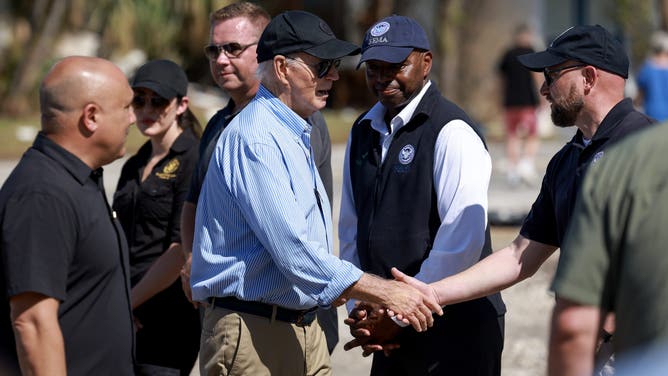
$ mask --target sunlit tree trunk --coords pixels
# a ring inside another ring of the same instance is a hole
[[[660,26],[662,30],[667,31],[668,31],[668,0],[658,0],[657,3],[658,3],[660,18]]]
[[[33,20],[31,24],[33,32],[30,43],[26,46],[27,50],[25,57],[15,73],[7,91],[6,98],[2,105],[3,112],[12,115],[24,114],[30,110],[29,95],[36,86],[39,79],[43,73],[43,65],[49,56],[52,49],[50,48],[58,35],[70,0],[55,0],[50,2],[46,0],[36,1],[36,5],[33,11]]]

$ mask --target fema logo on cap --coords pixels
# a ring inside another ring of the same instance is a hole
[[[410,144],[404,146],[401,150],[399,154],[398,159],[401,164],[406,165],[412,162],[414,158],[415,154],[415,150],[413,146]]]
[[[390,28],[390,24],[384,21],[377,24],[370,30],[370,34],[375,37],[377,37],[382,35],[386,33]]]

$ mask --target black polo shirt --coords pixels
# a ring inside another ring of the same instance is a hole
[[[124,229],[130,248],[131,281],[132,287],[137,283],[156,259],[174,242],[180,243],[180,221],[182,206],[187,195],[191,177],[197,161],[197,146],[199,141],[191,129],[186,129],[176,138],[167,155],[154,166],[153,170],[142,183],[141,179],[144,169],[151,157],[152,149],[151,141],[147,141],[123,166],[112,205]]]
[[[605,149],[629,134],[642,129],[654,123],[653,119],[635,110],[630,99],[627,98],[618,103],[604,118],[588,146],[584,146],[582,134],[579,129],[575,135],[551,160],[548,165],[539,194],[524,222],[520,234],[528,239],[560,248],[572,214],[578,192],[588,166],[603,157],[605,153]]]
[[[24,292],[37,292],[60,300],[58,317],[64,340],[68,375],[131,375],[133,359],[133,329],[129,294],[128,251],[121,227],[113,217],[107,202],[102,182],[102,168],[93,171],[79,159],[40,133],[0,190],[0,287],[4,295],[0,333],[0,358],[11,359],[10,363],[17,364],[13,333],[9,316],[8,298]]]
[[[237,114],[233,112],[235,106],[234,101],[230,99],[226,107],[220,110],[208,121],[201,138],[199,146],[199,158],[195,169],[193,172],[190,186],[186,201],[196,205],[199,198],[200,193],[205,176],[208,169],[209,163],[219,137],[225,127],[233,118]]]
[[[166,156],[157,163],[143,183],[141,177],[152,153],[152,146],[149,140],[124,164],[114,197],[113,207],[125,231],[130,250],[131,285],[135,286],[154,262],[167,250],[171,243],[180,243],[180,220],[183,203],[187,194],[192,174],[196,164],[198,139],[189,127],[175,139]],[[184,295],[180,281],[177,280],[133,311],[143,327],[137,333],[137,345],[136,356],[138,363],[150,364],[179,369],[191,369],[195,361],[199,347],[199,337],[200,329],[198,313]]]
[[[517,56],[536,52],[532,48],[516,46],[506,51],[500,60],[497,67],[503,78],[504,107],[520,107],[529,106],[534,107],[538,105],[539,101],[536,85],[532,76],[534,74],[523,66],[517,59]]]

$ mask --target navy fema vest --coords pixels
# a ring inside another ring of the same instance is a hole
[[[370,120],[357,120],[351,131],[350,162],[350,172],[354,201],[358,217],[357,232],[357,248],[362,269],[387,278],[391,278],[390,268],[394,266],[412,276],[419,272],[421,263],[428,256],[441,221],[437,209],[433,178],[433,163],[435,143],[443,126],[453,120],[460,119],[471,125],[484,143],[483,137],[465,112],[453,103],[443,98],[433,84],[427,91],[416,109],[413,118],[404,126],[397,131],[386,155],[385,163],[381,164],[380,134],[371,128]],[[488,230],[482,256],[492,253]]]
[[[386,278],[392,278],[390,268],[396,267],[412,277],[419,272],[421,264],[428,256],[441,223],[437,208],[436,193],[434,189],[433,174],[434,149],[439,132],[450,121],[460,119],[468,123],[484,143],[484,138],[475,124],[461,108],[444,98],[432,83],[417,107],[412,119],[396,132],[385,159],[385,163],[381,164],[380,134],[371,128],[370,120],[361,120],[364,114],[358,118],[352,128],[349,163],[353,197],[358,218],[357,229],[357,247],[361,269]],[[482,250],[481,259],[492,253],[489,226],[485,234],[485,242]],[[490,296],[498,314],[506,311],[499,294]]]

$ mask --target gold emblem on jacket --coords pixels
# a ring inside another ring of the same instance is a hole
[[[175,171],[176,172],[180,166],[180,162],[175,158],[171,160],[166,164],[161,172],[156,173],[156,176],[163,180],[172,179],[176,177]]]

